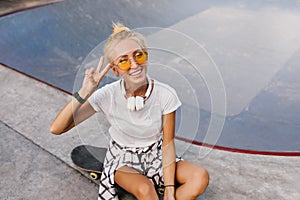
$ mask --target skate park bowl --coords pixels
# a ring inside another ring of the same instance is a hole
[[[177,0],[170,6],[167,1],[152,1],[152,3],[132,3],[109,1],[76,1],[66,0],[3,15],[0,18],[0,63],[8,67],[67,93],[71,94],[79,87],[80,73],[88,64],[94,65],[98,58],[95,53],[102,54],[101,48],[111,31],[112,21],[121,21],[127,26],[145,35],[150,47],[149,74],[154,78],[173,86],[184,104],[177,114],[178,125],[176,135],[177,139],[200,145],[231,151],[269,155],[300,155],[300,8],[296,1],[283,2],[277,1],[267,3],[263,1],[226,3],[221,1],[193,1],[189,6]],[[113,74],[108,74],[102,85],[115,80]]]

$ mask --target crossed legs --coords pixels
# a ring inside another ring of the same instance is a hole
[[[176,199],[185,200],[191,200],[195,199],[205,191],[208,185],[209,181],[209,176],[207,171],[202,167],[186,161],[178,161],[176,168],[176,182],[180,185],[176,190]],[[139,200],[159,200],[155,190],[153,183],[144,176],[135,170],[129,167],[125,166],[116,171],[115,176],[115,182],[120,186],[135,196]]]

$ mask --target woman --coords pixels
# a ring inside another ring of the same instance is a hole
[[[209,181],[208,173],[204,168],[176,157],[174,141],[175,117],[176,110],[181,104],[174,89],[147,76],[147,64],[148,56],[146,43],[142,35],[132,31],[121,24],[115,24],[111,35],[104,48],[105,57],[109,64],[101,71],[104,60],[102,56],[96,71],[92,68],[87,70],[80,90],[74,94],[72,99],[61,111],[51,125],[51,133],[56,134],[62,134],[88,118],[97,112],[103,112],[111,125],[109,131],[111,138],[104,164],[104,171],[101,176],[99,192],[99,199],[119,199],[113,184],[116,183],[139,199],[146,200],[153,200],[158,199],[155,188],[157,186],[165,186],[164,200],[177,200],[194,199],[205,191]],[[121,76],[122,79],[107,85],[97,90],[96,89],[102,79],[111,68],[116,76]]]

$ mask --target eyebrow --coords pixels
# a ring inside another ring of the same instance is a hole
[[[144,52],[143,49],[139,48],[140,49],[136,49],[131,53],[134,54],[137,52]],[[128,54],[123,54],[125,55],[121,55],[114,59],[114,60],[118,60],[119,58],[128,57]]]

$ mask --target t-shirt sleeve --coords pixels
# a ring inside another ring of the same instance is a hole
[[[96,112],[105,112],[105,109],[104,109],[109,101],[110,97],[110,93],[108,87],[106,86],[103,87],[95,91],[88,99],[88,101],[93,108]]]
[[[176,92],[173,88],[167,85],[164,85],[162,96],[162,113],[163,115],[168,114],[178,109],[181,105],[181,101],[180,101]]]

